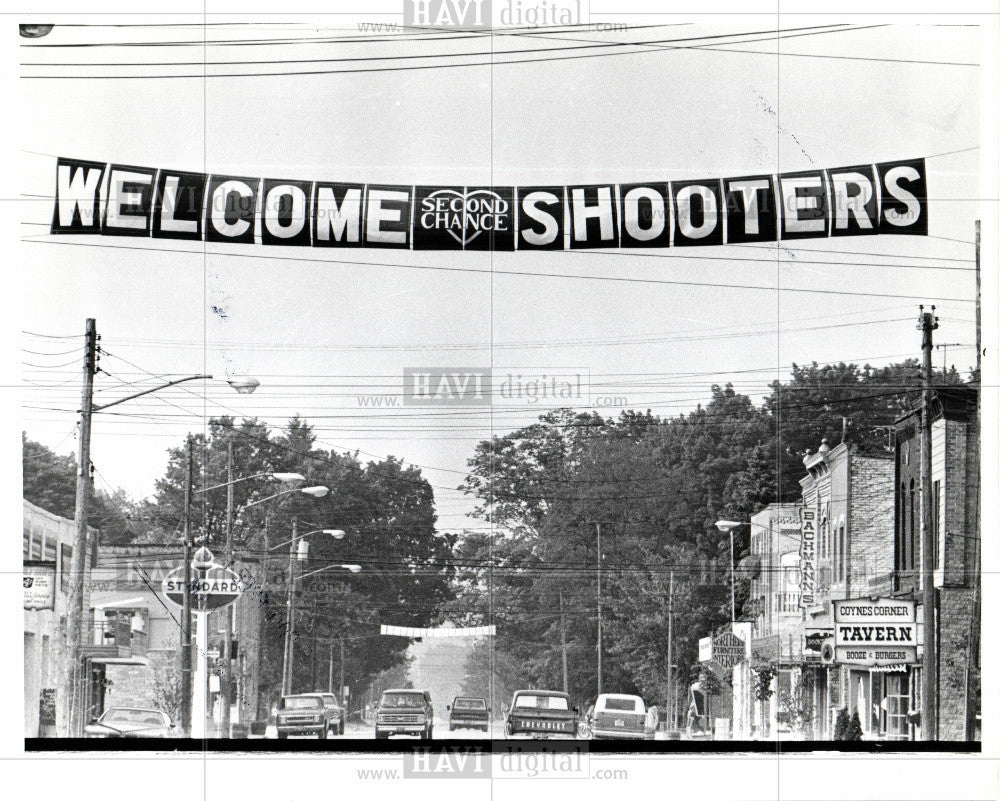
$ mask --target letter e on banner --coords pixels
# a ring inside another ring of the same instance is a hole
[[[881,232],[886,233],[919,235],[927,235],[928,230],[927,211],[927,193],[925,163],[922,158],[908,161],[880,163],[876,165],[881,184],[881,203],[880,218],[882,222]]]
[[[822,238],[828,236],[830,219],[827,183],[825,173],[821,170],[817,171],[785,174],[779,176],[782,205],[783,228],[781,236],[782,240],[809,238]]]
[[[368,245],[391,248],[408,248],[410,243],[410,228],[412,199],[411,195],[412,187],[404,186],[369,186],[366,199],[365,241]]]
[[[101,231],[106,235],[149,236],[151,220],[153,188],[156,173],[155,169],[117,165],[110,165],[107,192]]]
[[[721,214],[722,198],[721,180],[669,182],[676,221],[673,246],[710,245],[722,245],[723,235]]]
[[[100,226],[100,209],[101,191],[106,165],[100,162],[83,161],[59,157],[57,161],[57,178],[55,194],[55,208],[50,233],[54,234],[67,233],[97,233]]]

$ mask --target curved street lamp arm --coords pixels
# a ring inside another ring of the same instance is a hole
[[[331,564],[313,571],[311,571],[302,575],[295,577],[295,581],[300,581],[305,578],[314,575],[318,573],[337,568],[346,570],[352,573],[360,572],[360,566],[352,564]]]
[[[212,486],[193,490],[196,493],[203,493],[231,486],[245,481],[267,477],[270,477],[274,475],[272,471],[268,471],[236,479],[230,482],[226,482]],[[240,510],[247,507],[245,504]]]
[[[140,392],[130,395],[107,404],[99,405],[94,405],[90,408],[92,412],[99,412],[133,399],[159,391],[172,386],[194,380],[207,379],[212,379],[213,375],[194,375],[168,382],[162,385]]]

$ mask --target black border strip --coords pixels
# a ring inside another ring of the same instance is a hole
[[[932,753],[975,754],[983,752],[981,742],[949,741],[731,741],[693,740],[620,741],[606,740],[506,740],[456,739],[424,741],[416,740],[381,740],[339,738],[323,740],[220,739],[72,738],[25,738],[25,751],[31,753],[87,752],[96,753],[136,752],[238,754],[298,753],[389,754],[458,752],[466,753],[571,752],[581,749],[592,754],[627,755],[658,754],[747,754],[817,753],[922,754]]]

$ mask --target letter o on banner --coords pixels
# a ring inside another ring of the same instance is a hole
[[[722,194],[721,181],[717,180],[673,182],[670,185],[675,212],[676,224],[674,239],[674,246],[699,245],[722,245],[723,233],[720,215]]]
[[[264,181],[261,238],[264,245],[309,245],[311,241],[310,211],[312,196],[312,184],[308,182],[267,179]]]
[[[621,187],[623,225],[621,238],[623,247],[665,247],[669,246],[670,228],[668,214],[668,197],[666,184],[648,184],[646,185],[625,185]]]

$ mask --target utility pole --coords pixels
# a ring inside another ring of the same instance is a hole
[[[192,612],[191,583],[192,579],[191,566],[193,550],[193,541],[191,527],[191,510],[193,475],[193,441],[188,435],[186,445],[186,457],[183,520],[183,601],[181,629],[181,725],[185,736],[191,737],[192,717],[193,683]]]
[[[345,705],[345,711],[346,709],[346,699],[344,698],[345,666],[345,646],[343,634],[341,635],[339,639],[339,697],[341,704]]]
[[[329,661],[328,684],[328,692],[333,693],[334,691],[334,642],[332,638],[329,641]]]
[[[673,660],[673,615],[672,611],[673,591],[673,570],[669,574],[668,605],[667,661],[668,677],[667,717],[669,721],[669,726],[671,730],[676,727],[675,692],[675,686]]]
[[[976,535],[973,541],[971,573],[973,598],[965,670],[965,722],[966,740],[970,741],[974,740],[975,717],[976,713],[973,680],[973,663],[978,661],[981,621],[980,603],[981,575],[980,570],[981,548],[981,471],[976,469]],[[982,377],[981,373],[982,357],[981,314],[981,269],[980,264],[981,224],[978,219],[975,223],[976,324],[976,360],[977,436],[981,442],[982,424],[981,403]],[[971,570],[967,566],[967,576]]]
[[[222,660],[220,683],[220,735],[229,739],[231,730],[231,708],[233,692],[232,681],[232,653],[233,631],[232,618],[235,607],[235,603],[223,609],[223,629]],[[234,511],[234,454],[232,437],[227,440],[227,489],[226,530],[224,554],[224,562],[227,566],[232,567],[234,548],[233,533]]]
[[[936,592],[934,585],[934,563],[932,521],[931,433],[932,373],[933,331],[939,326],[932,305],[929,313],[920,305],[920,327],[922,331],[922,353],[923,359],[920,467],[921,489],[921,556],[923,611],[923,644],[921,728],[923,740],[934,742],[937,738],[937,714],[938,710],[937,683]]]
[[[68,643],[62,703],[66,736],[79,736],[82,732],[82,708],[80,688],[81,650],[83,643],[83,616],[85,579],[88,551],[88,514],[91,489],[91,433],[93,410],[93,392],[94,376],[97,371],[97,336],[95,319],[87,318],[85,326],[85,353],[80,414],[79,449],[75,505],[75,535],[70,570],[70,585],[67,620]]]
[[[282,695],[291,695],[293,664],[294,617],[294,559],[298,536],[297,527],[297,518],[293,518],[292,525],[292,538],[289,544],[289,574],[286,607],[286,625],[284,649],[284,665],[282,685]]]
[[[559,594],[560,633],[561,639],[562,678],[564,693],[569,694],[567,648],[566,633],[566,628],[563,593],[560,588]]]
[[[602,655],[603,651],[602,638],[602,609],[601,586],[601,525],[598,521],[596,528],[597,568],[596,572],[597,586],[596,601],[597,599],[597,695],[602,694]]]

